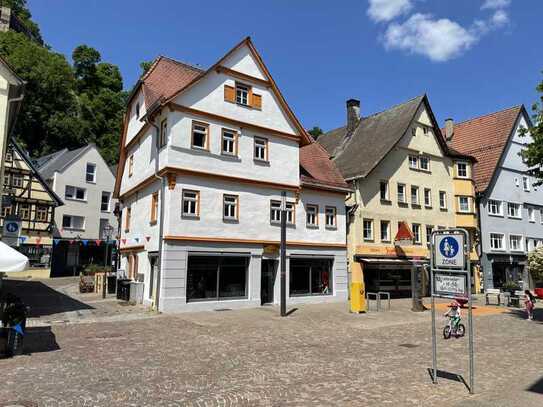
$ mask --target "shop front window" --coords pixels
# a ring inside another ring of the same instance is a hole
[[[241,298],[247,298],[247,279],[248,257],[238,256],[189,256],[188,262],[187,281],[187,301],[210,300],[217,300]]]
[[[332,295],[332,259],[290,259],[290,296],[315,295]]]

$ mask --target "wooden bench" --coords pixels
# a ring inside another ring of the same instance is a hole
[[[485,299],[486,305],[490,305],[490,296],[495,296],[497,300],[497,304],[498,306],[502,304],[501,303],[502,294],[500,290],[501,289],[490,289],[490,288],[485,290]]]

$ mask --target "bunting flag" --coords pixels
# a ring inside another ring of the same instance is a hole
[[[19,324],[21,323],[19,323],[12,327],[12,329],[13,329],[18,333],[23,336],[24,336],[24,332],[21,325]]]
[[[126,239],[121,239],[121,240],[124,246],[125,243],[126,245]]]
[[[134,240],[136,243],[139,243],[139,237],[135,237]]]
[[[74,244],[75,240],[74,241],[73,239],[69,241],[70,244]]]
[[[147,236],[145,237],[147,242],[149,242],[151,237],[152,236]]]
[[[39,244],[40,246],[42,238],[40,237],[39,236],[36,240],[38,246]]]
[[[101,240],[95,240],[96,245],[99,246],[100,246],[101,242]]]
[[[20,236],[19,238],[22,244],[23,243],[26,241],[27,237],[23,236]]]
[[[62,239],[53,239],[53,244],[56,246],[61,240]]]
[[[87,246],[89,241],[86,239],[82,239],[81,241],[85,247]]]

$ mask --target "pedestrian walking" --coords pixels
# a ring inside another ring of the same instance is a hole
[[[525,290],[525,307],[527,314],[527,316],[529,320],[533,320],[533,308],[534,310],[536,300],[534,295],[528,290]]]

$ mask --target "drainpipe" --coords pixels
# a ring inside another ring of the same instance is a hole
[[[154,177],[161,181],[160,203],[159,224],[158,262],[156,281],[156,309],[159,310],[161,277],[162,263],[164,220],[165,194],[166,185],[164,176],[158,176],[159,166],[159,144],[160,130],[158,126],[153,122],[148,115],[145,119],[146,122],[156,129],[156,151],[157,155],[155,161],[155,168]]]

